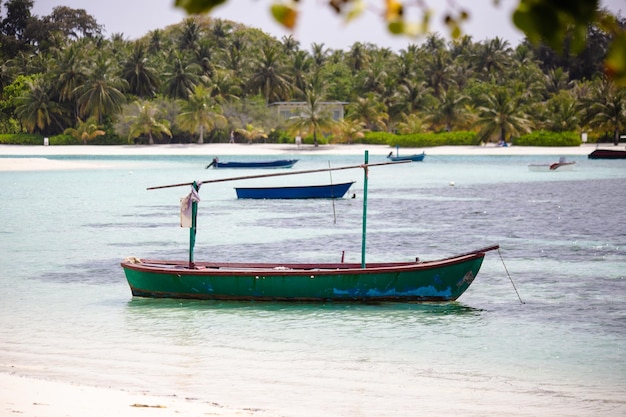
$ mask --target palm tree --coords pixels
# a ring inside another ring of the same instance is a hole
[[[427,85],[432,89],[433,93],[436,97],[440,97],[443,91],[445,91],[452,83],[452,70],[451,61],[448,52],[444,50],[439,50],[427,59],[424,71],[425,73]]]
[[[394,63],[394,72],[400,83],[404,83],[414,81],[416,76],[417,70],[417,49],[415,45],[409,45],[409,49],[408,47],[407,50],[401,50],[397,60]]]
[[[574,84],[569,78],[569,74],[566,70],[565,72],[562,67],[559,67],[555,69],[551,69],[544,75],[545,85],[545,89],[548,94],[552,95],[556,94],[560,91],[570,89]]]
[[[452,41],[450,44],[450,50],[452,58],[455,59],[458,57],[462,57],[466,58],[474,54],[475,46],[471,36],[465,35],[460,38]]]
[[[601,130],[613,132],[614,142],[615,146],[619,145],[620,136],[620,132],[626,129],[626,88],[618,88],[610,81],[606,89],[608,93],[603,101],[597,101],[592,106],[592,112],[594,116],[591,122],[591,126]]]
[[[450,132],[454,127],[463,128],[469,125],[471,120],[471,114],[467,109],[465,105],[469,100],[468,95],[460,94],[456,88],[450,88],[445,91],[438,100],[438,103],[432,108],[428,110],[426,119],[431,125],[437,129],[442,127],[446,132]]]
[[[213,129],[217,127],[225,128],[227,124],[226,118],[220,114],[221,110],[218,106],[214,104],[209,92],[204,86],[197,86],[186,101],[181,101],[180,106],[181,109],[177,121],[181,128],[191,133],[199,132],[199,137],[198,144],[204,143],[204,131]]]
[[[214,19],[210,28],[210,34],[217,44],[218,48],[223,49],[225,46],[226,42],[231,34],[233,29],[232,25],[221,19]]]
[[[284,101],[289,97],[291,90],[290,76],[286,73],[285,68],[281,61],[282,54],[279,47],[269,42],[264,42],[262,47],[260,56],[253,64],[253,73],[249,83],[250,89],[260,91],[268,104],[273,101]]]
[[[159,29],[155,29],[149,33],[148,48],[148,52],[151,54],[156,54],[160,53],[163,49],[164,38],[164,34],[163,30]]]
[[[359,120],[348,119],[344,119],[337,122],[333,128],[333,142],[338,143],[346,143],[350,144],[356,139],[363,139],[365,130],[365,123]]]
[[[430,55],[437,53],[445,48],[445,40],[437,33],[432,33],[426,37],[423,47],[427,54]]]
[[[359,42],[355,42],[352,46],[347,56],[348,60],[349,66],[353,73],[360,71],[366,68],[369,63],[371,58],[368,52],[363,44]]]
[[[199,76],[200,68],[197,64],[193,63],[186,64],[180,54],[174,51],[171,55],[168,69],[164,74],[165,78],[167,82],[165,88],[165,95],[172,98],[179,99],[187,99],[199,82]]]
[[[503,88],[497,88],[490,94],[485,95],[484,100],[485,105],[478,107],[479,115],[476,125],[482,128],[478,136],[482,139],[488,140],[495,134],[500,142],[506,142],[508,138],[519,134],[528,132],[530,123],[523,112],[520,105],[520,101],[516,99],[511,99],[507,91]]]
[[[296,40],[293,36],[294,35],[289,35],[287,36],[283,36],[281,39],[281,43],[282,41],[284,51],[289,55],[299,52],[299,50],[300,42]]]
[[[365,70],[361,73],[365,76],[362,86],[363,91],[379,93],[380,94],[384,91],[385,87],[385,82],[389,77],[389,73],[387,72],[386,63],[381,60],[376,60]]]
[[[206,79],[206,77],[210,78],[214,75],[216,68],[214,63],[212,47],[208,41],[204,40],[199,42],[198,46],[194,52],[194,56],[197,63],[201,69],[201,73]]]
[[[233,76],[232,72],[227,70],[218,69],[209,80],[207,80],[205,84],[211,95],[214,98],[220,103],[227,101],[237,100],[240,94],[240,88],[237,81]]]
[[[498,37],[495,38],[478,45],[476,52],[473,57],[477,72],[484,72],[489,74],[502,71],[507,68],[509,61],[510,63],[509,55],[512,51],[509,46],[509,42]]]
[[[398,105],[401,112],[408,115],[416,111],[424,109],[429,99],[433,100],[431,95],[430,97],[430,90],[424,81],[408,80],[398,86]]]
[[[184,51],[187,50],[194,51],[197,47],[199,41],[201,37],[201,30],[195,18],[187,18],[184,22],[181,34],[179,40],[179,48]]]
[[[100,129],[93,118],[84,122],[78,118],[78,122],[75,128],[69,128],[65,129],[64,133],[69,134],[78,140],[82,140],[83,144],[86,145],[87,141],[91,140],[99,136],[105,135],[107,133]]]
[[[347,107],[347,118],[353,120],[358,120],[364,122],[366,130],[374,131],[378,131],[386,129],[387,121],[389,117],[382,104],[378,102],[374,95],[370,93],[364,97],[358,97],[357,100],[351,103]]]
[[[63,108],[56,102],[51,99],[50,95],[45,86],[43,79],[38,78],[27,83],[28,87],[28,92],[16,98],[16,105],[15,112],[24,127],[30,132],[38,131],[44,133],[54,124],[61,132],[64,120]]]
[[[64,102],[69,101],[73,98],[73,93],[77,86],[81,84],[85,80],[87,71],[84,56],[77,44],[73,44],[69,47],[60,51],[59,52],[56,60],[57,66],[53,71],[55,79],[56,89],[58,92],[60,101]]]
[[[245,129],[241,128],[234,131],[239,135],[242,136],[250,143],[260,138],[267,139],[268,135],[265,132],[263,128],[257,127],[251,124],[247,124]]]
[[[120,111],[122,106],[125,102],[125,97],[122,91],[127,87],[128,83],[123,79],[114,75],[111,61],[103,54],[97,59],[95,68],[92,73],[88,75],[87,81],[82,85],[77,87],[74,91],[77,95],[77,100],[80,115],[88,118],[92,116],[96,118],[99,124],[101,124],[105,116],[110,116]]]
[[[543,120],[542,127],[548,131],[563,132],[574,131],[578,128],[579,122],[579,113],[577,108],[576,101],[572,95],[566,91],[561,91],[549,99],[545,105],[545,116],[541,118]]]
[[[77,88],[83,84],[87,77],[87,67],[84,56],[84,51],[82,51],[78,44],[74,43],[69,47],[58,52],[55,66],[52,71],[54,81],[53,85],[60,103],[71,103],[74,110],[74,119],[78,120],[78,106],[76,102],[76,94]]]
[[[225,50],[225,56],[223,59],[223,66],[238,75],[244,69],[245,61],[245,52],[247,48],[248,42],[244,39],[242,35],[235,34],[230,40]]]
[[[425,122],[424,117],[415,112],[408,115],[404,115],[403,120],[397,124],[398,133],[405,134],[422,133],[427,131]]]
[[[306,92],[306,105],[302,110],[301,114],[288,120],[288,127],[290,132],[297,135],[301,132],[308,132],[313,134],[313,141],[315,147],[319,146],[317,136],[318,132],[323,133],[331,130],[336,122],[329,113],[324,108],[322,104],[323,91],[319,90],[319,84],[313,82]]]
[[[122,64],[122,76],[128,83],[130,93],[142,98],[151,98],[156,94],[159,84],[159,79],[156,70],[148,64],[146,49],[141,43],[135,43],[132,53]]]
[[[299,50],[292,55],[292,62],[290,70],[291,74],[291,78],[296,89],[300,94],[304,94],[306,86],[306,78],[310,71],[312,67],[313,61],[310,55],[305,51]]]
[[[159,138],[164,134],[170,137],[172,136],[168,121],[159,117],[158,108],[148,101],[135,101],[136,109],[136,113],[129,116],[127,118],[130,123],[130,129],[128,138],[129,142],[133,139],[143,135],[148,135],[150,145],[154,145],[154,140],[153,135]]]
[[[315,67],[320,69],[324,64],[328,58],[329,50],[325,47],[324,43],[313,43],[311,47],[312,51],[312,55]]]

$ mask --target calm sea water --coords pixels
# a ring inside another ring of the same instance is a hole
[[[150,191],[145,187],[260,173],[256,171],[205,170],[207,157],[81,157],[56,158],[94,161],[107,168],[62,171],[0,172],[0,371],[217,403],[230,410],[256,410],[262,416],[413,416],[417,415],[512,416],[626,416],[626,271],[626,161],[591,161],[579,156],[572,172],[529,172],[528,163],[553,161],[554,157],[473,157],[427,156],[425,162],[370,169],[367,226],[367,261],[429,259],[447,256],[498,243],[502,250],[488,253],[476,281],[457,302],[442,304],[301,304],[210,302],[133,299],[118,262],[127,256],[186,259],[189,231],[178,227],[178,201],[189,192],[189,187]],[[332,172],[332,181],[357,180],[350,192],[356,196],[336,201],[237,201],[233,186],[267,184],[269,180],[207,184],[202,187],[195,259],[243,261],[340,261],[360,261],[363,190],[363,172],[359,169]],[[363,158],[300,156],[296,170],[360,164]],[[312,184],[329,182],[329,173],[273,178],[271,184]],[[370,157],[370,162],[383,162],[383,157]]]

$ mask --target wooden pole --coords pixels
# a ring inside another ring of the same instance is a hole
[[[328,162],[331,191],[331,198],[333,213],[333,224],[336,224],[336,218],[335,201],[334,197],[333,186],[332,171],[330,171],[331,165],[329,160]]]
[[[194,251],[196,235],[197,225],[197,218],[198,204],[196,200],[192,198],[192,224],[190,230],[189,256],[189,268],[194,268]],[[200,189],[198,185],[195,181],[192,184],[192,186],[196,192]]]
[[[365,257],[366,249],[366,231],[367,209],[368,187],[368,152],[369,151],[365,150],[364,157],[364,187],[363,202],[362,225],[361,266],[364,269],[366,266],[366,261]]]
[[[369,167],[399,164],[412,162],[410,161],[396,161],[394,162],[388,162],[360,165],[347,166],[343,167],[327,168],[308,170],[287,172],[264,174],[246,176],[225,178],[201,181],[196,183],[199,185],[210,183],[214,183],[231,181],[251,179],[271,177],[312,173],[343,170],[361,168],[367,169]],[[149,187],[146,190],[151,190],[177,187],[193,185],[195,183],[189,182],[183,183],[168,185]]]

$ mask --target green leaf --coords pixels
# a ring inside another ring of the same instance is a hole
[[[587,26],[597,18],[598,0],[521,0],[519,5],[513,16],[513,22],[534,43],[543,42],[558,51],[562,49],[564,41],[569,34],[573,34],[572,46],[575,51],[583,50],[586,39]]]
[[[197,14],[208,13],[214,8],[226,2],[228,0],[175,0],[175,6],[183,9],[189,14]]]
[[[617,34],[612,43],[608,52],[605,64],[605,69],[608,76],[612,78],[617,85],[622,86],[626,86],[626,32],[622,32]]]
[[[393,21],[388,23],[388,29],[390,33],[396,35],[403,34],[404,32],[404,25],[403,21],[399,20],[395,21]]]
[[[293,30],[296,24],[298,13],[295,9],[286,5],[280,4],[273,4],[271,7],[271,12],[275,20],[282,25],[288,29]]]

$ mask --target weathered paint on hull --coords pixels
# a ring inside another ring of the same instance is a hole
[[[206,266],[194,269],[184,268],[182,263],[175,268],[159,266],[150,267],[143,264],[122,263],[132,294],[140,297],[230,300],[285,301],[341,301],[374,302],[391,301],[398,302],[449,301],[456,300],[472,283],[482,264],[484,252],[454,259],[399,266],[371,267],[364,269],[355,268],[335,270],[330,269],[294,270],[290,271],[287,266],[282,269],[265,269],[249,271],[239,268],[226,269]]]

